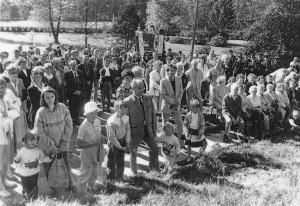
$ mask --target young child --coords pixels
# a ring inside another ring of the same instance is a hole
[[[86,103],[84,107],[84,114],[86,117],[80,126],[78,132],[77,143],[78,147],[82,149],[80,156],[81,161],[80,172],[78,179],[78,187],[79,191],[83,192],[87,192],[87,188],[93,191],[97,189],[95,184],[97,179],[98,164],[101,164],[103,162],[105,153],[103,145],[104,139],[101,133],[101,121],[97,118],[98,114],[98,108],[96,102],[91,101]],[[86,187],[88,183],[88,188]]]
[[[109,148],[107,165],[108,169],[108,179],[113,180],[117,180],[123,178],[124,168],[124,158],[125,152],[128,153],[129,151],[130,136],[130,132],[129,117],[125,114],[127,110],[126,104],[122,100],[117,100],[114,104],[114,108],[115,112],[107,121],[106,127],[107,129],[107,134],[109,142],[108,143]]]
[[[38,182],[39,170],[40,172],[39,160],[42,161],[50,161],[49,157],[48,156],[46,157],[44,153],[41,149],[37,147],[37,136],[36,132],[32,130],[33,131],[27,131],[25,135],[25,147],[21,148],[18,152],[15,158],[15,163],[17,163],[16,171],[20,174],[23,188],[23,191],[22,191],[24,198],[28,201],[37,199],[38,195],[38,185],[37,187]],[[50,157],[54,159],[54,156]]]
[[[165,166],[162,172],[160,173],[164,174],[168,173],[171,174],[174,170],[174,164],[177,157],[178,159],[180,152],[180,144],[177,138],[174,134],[174,128],[172,124],[168,122],[164,124],[163,129],[163,134],[158,137],[161,142],[162,140],[162,144],[161,151],[164,158],[164,162]]]
[[[199,155],[205,150],[207,146],[207,142],[204,135],[205,127],[205,120],[203,115],[200,110],[200,104],[198,100],[193,99],[190,103],[191,105],[192,110],[186,115],[183,125],[183,129],[185,136],[186,134],[186,139],[185,143],[188,147],[188,160],[186,161],[190,162],[192,161],[191,154],[191,147],[200,148],[199,151]]]

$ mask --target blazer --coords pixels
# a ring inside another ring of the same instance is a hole
[[[143,94],[142,97],[144,108],[144,114],[143,113],[143,109],[140,104],[139,100],[133,95],[131,95],[123,100],[127,106],[128,110],[129,121],[131,132],[131,141],[130,145],[133,149],[137,148],[140,142],[143,138],[145,133],[144,126],[144,115],[145,113],[145,120],[149,137],[151,138],[155,138],[156,137],[157,127],[157,122],[154,105],[151,96],[147,94]]]
[[[87,65],[87,71],[84,64],[82,64],[78,65],[78,70],[82,71],[83,73],[84,78],[85,82],[90,81],[92,83],[94,80],[94,71],[93,64],[89,63]]]
[[[77,83],[75,82],[75,78],[73,72],[73,70],[71,70],[65,73],[66,87],[66,95],[69,99],[73,94],[74,96],[75,91],[79,90],[79,91],[83,92],[84,90],[84,79],[82,71],[78,70],[77,69],[77,73],[79,77],[79,82]]]
[[[173,102],[177,101],[178,102],[177,109],[179,112],[181,107],[180,105],[183,94],[183,90],[182,81],[180,77],[175,76],[175,93],[174,91],[170,80],[169,77],[167,77],[161,80],[160,90],[161,90],[162,99],[162,103],[161,110],[163,113],[169,114],[173,111],[170,109],[170,105],[175,103]]]
[[[104,59],[99,57],[98,56],[97,61],[96,63],[95,58],[93,55],[90,59],[90,63],[93,65],[94,71],[95,79],[99,80],[100,78],[100,73],[99,73],[101,69],[102,69],[104,64],[103,60]]]
[[[19,75],[18,73],[18,78],[22,79],[26,90],[28,89],[28,88],[31,84],[31,70],[27,69],[26,68],[27,76],[25,75],[23,71],[20,71]]]

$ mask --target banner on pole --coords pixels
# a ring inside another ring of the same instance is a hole
[[[161,35],[160,33],[158,40],[158,45],[157,49],[158,55],[163,55],[163,53],[164,47],[163,49],[164,45],[164,35]]]

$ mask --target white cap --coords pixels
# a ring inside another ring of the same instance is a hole
[[[97,103],[93,101],[89,101],[91,102],[87,102],[84,107],[84,115],[88,115],[87,114],[95,111],[99,111],[98,106],[97,108]]]

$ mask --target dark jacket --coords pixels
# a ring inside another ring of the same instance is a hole
[[[66,87],[66,96],[69,98],[78,90],[82,92],[83,90],[84,92],[84,79],[82,71],[78,70],[77,69],[78,78],[77,82],[74,76],[73,71],[74,70],[71,70],[65,73]]]

